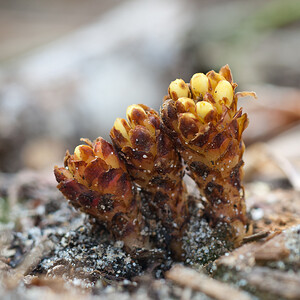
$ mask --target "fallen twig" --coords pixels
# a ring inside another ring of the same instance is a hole
[[[270,158],[281,170],[286,176],[290,183],[296,191],[300,191],[300,173],[287,157],[276,152],[268,145],[266,144],[261,144],[263,145],[262,149],[264,149],[266,153]]]
[[[192,269],[178,265],[175,265],[171,270],[166,273],[166,278],[173,281],[182,286],[190,288],[194,290],[199,291],[207,295],[207,296],[222,300],[249,300],[252,298],[242,291],[237,288],[230,286],[217,280],[211,278]]]
[[[268,294],[273,296],[272,299],[284,298],[285,299],[300,299],[300,291],[299,287],[300,283],[300,277],[295,274],[290,274],[286,272],[281,271],[263,267],[254,267],[251,272],[242,272],[241,277],[245,279],[250,285],[255,286],[259,290]]]
[[[271,233],[268,231],[261,231],[263,232],[259,232],[249,236],[244,237],[243,240],[243,244],[250,242],[256,241],[266,237]]]
[[[34,269],[41,260],[44,257],[49,254],[54,247],[54,243],[50,240],[48,239],[44,239],[34,247],[32,249],[26,256],[22,263],[16,268],[12,270],[7,274],[6,282],[7,288],[12,289],[18,286],[19,282]]]

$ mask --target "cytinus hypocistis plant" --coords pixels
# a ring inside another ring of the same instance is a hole
[[[125,247],[128,252],[134,251],[139,248],[149,248],[147,236],[141,235],[144,225],[143,217],[140,211],[140,203],[137,201],[136,192],[133,188],[132,182],[123,162],[119,158],[116,153],[111,144],[101,138],[99,138],[93,142],[86,140],[87,145],[80,145],[76,147],[73,156],[67,151],[64,162],[65,167],[61,168],[55,167],[54,171],[56,179],[59,183],[58,188],[74,207],[90,215],[106,226],[115,239],[124,241]]]
[[[145,192],[148,199],[149,205],[148,209],[154,212],[158,226],[160,222],[165,230],[164,239],[166,243],[169,243],[173,252],[180,253],[180,241],[188,215],[188,210],[186,192],[185,186],[183,180],[183,168],[179,154],[175,148],[174,144],[170,137],[166,134],[160,117],[158,113],[152,109],[144,105],[130,105],[127,110],[127,116],[128,122],[123,119],[117,119],[111,131],[111,138],[119,154],[126,164],[128,172],[135,183]]]
[[[242,138],[242,134],[248,124],[247,114],[243,114],[241,109],[237,109],[238,98],[249,95],[256,97],[255,93],[249,92],[235,93],[236,85],[233,81],[229,66],[227,65],[220,69],[219,73],[211,71],[206,74],[200,73],[193,75],[189,85],[179,78],[169,85],[169,94],[162,106],[161,115],[165,126],[169,131],[170,136],[177,142],[176,147],[188,167],[188,173],[196,182],[202,195],[206,197],[205,214],[211,225],[215,226],[218,222],[223,222],[231,226],[233,242],[237,245],[242,241],[247,229],[247,223],[244,190],[241,182],[243,163],[242,157],[245,147]]]
[[[84,140],[87,145],[78,145],[72,155],[67,151],[64,168],[55,167],[55,174],[60,190],[73,206],[95,218],[106,227],[115,239],[123,241],[126,250],[131,253],[141,249],[164,248],[176,257],[182,256],[181,240],[189,219],[189,203],[183,177],[185,171],[194,179],[201,193],[206,199],[204,214],[212,227],[222,222],[232,229],[226,238],[238,246],[246,234],[247,222],[242,176],[244,144],[242,140],[242,134],[248,123],[247,115],[242,113],[242,109],[237,109],[238,97],[249,95],[256,97],[253,92],[236,93],[230,69],[226,64],[218,73],[211,71],[206,74],[198,73],[193,76],[189,84],[180,79],[171,82],[160,113],[142,104],[129,106],[127,110],[127,120],[118,118],[115,122],[110,134],[113,144],[99,138],[94,141]],[[164,232],[157,239],[154,235],[160,232]]]

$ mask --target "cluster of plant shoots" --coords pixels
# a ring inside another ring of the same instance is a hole
[[[206,218],[212,228],[221,223],[227,224],[230,230],[226,238],[238,246],[247,232],[247,222],[243,187],[241,183],[243,162],[242,158],[245,147],[241,136],[248,123],[247,115],[242,113],[242,109],[237,109],[238,97],[256,94],[247,92],[236,93],[230,69],[226,64],[218,73],[211,71],[206,74],[198,73],[192,76],[189,84],[178,78],[170,84],[167,95],[164,100],[160,113],[142,104],[128,106],[126,114],[128,120],[117,118],[110,133],[112,145],[101,137],[92,142],[84,138],[85,145],[75,147],[74,154],[66,153],[63,168],[55,167],[55,175],[58,182],[58,188],[74,207],[88,214],[104,225],[115,239],[123,241],[125,250],[132,254],[143,249],[160,248],[172,252],[174,256],[182,256],[182,239],[189,219],[190,205],[183,177],[186,172],[196,183],[202,196],[206,199],[201,218]]]

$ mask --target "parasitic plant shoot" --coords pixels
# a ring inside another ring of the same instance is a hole
[[[183,180],[183,168],[179,154],[175,148],[174,144],[170,137],[166,134],[160,117],[156,111],[144,105],[130,105],[127,110],[127,116],[128,122],[123,119],[117,119],[111,131],[111,138],[121,158],[125,161],[128,172],[136,185],[140,187],[145,194],[148,204],[147,210],[153,211],[155,215],[156,223],[162,223],[165,230],[165,240],[170,243],[174,251],[180,252],[180,249],[176,249],[180,243],[180,238],[183,233],[184,226],[188,217],[188,211],[186,190]]]
[[[188,85],[181,79],[176,79],[170,85],[160,113],[142,104],[129,106],[127,110],[127,120],[118,117],[110,133],[113,145],[100,138],[94,141],[84,140],[87,145],[77,146],[72,156],[68,151],[65,157],[65,166],[61,168],[55,167],[55,175],[58,182],[58,188],[74,207],[88,214],[104,225],[116,240],[123,240],[126,251],[133,253],[141,249],[149,250],[156,248],[171,252],[175,258],[184,256],[181,245],[192,206],[189,202],[183,177],[185,172],[195,181],[201,194],[206,200],[202,217],[207,219],[212,228],[223,222],[230,230],[226,238],[238,247],[247,232],[247,222],[244,194],[242,183],[243,153],[245,148],[242,138],[242,134],[248,124],[248,116],[237,109],[237,102],[239,97],[248,95],[256,97],[254,93],[236,93],[230,69],[227,64],[218,73],[211,71],[206,74],[200,73],[194,75]]]
[[[56,179],[59,183],[58,188],[74,207],[96,218],[99,222],[103,223],[116,239],[123,241],[126,249],[131,251],[137,248],[148,248],[148,238],[140,234],[144,226],[143,219],[140,210],[140,204],[135,194],[130,177],[126,170],[124,163],[119,159],[111,144],[101,138],[99,138],[93,142],[86,140],[87,145],[81,145],[76,147],[73,156],[67,151],[65,158],[64,168],[55,167],[54,171]]]
[[[218,73],[211,71],[206,74],[200,73],[196,74],[192,77],[189,85],[182,80],[174,80],[169,87],[169,95],[163,104],[161,113],[164,124],[173,138],[176,142],[177,149],[188,167],[188,173],[195,181],[199,188],[201,193],[206,199],[205,214],[211,225],[215,226],[218,222],[228,223],[233,231],[233,242],[238,245],[246,234],[247,224],[244,190],[241,182],[243,163],[242,157],[245,147],[241,135],[249,123],[247,115],[242,113],[242,109],[237,110],[237,103],[239,96],[255,96],[255,93],[235,93],[236,84],[233,82],[231,72],[227,64]]]

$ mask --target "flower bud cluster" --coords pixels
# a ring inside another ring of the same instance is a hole
[[[149,241],[139,233],[144,229],[144,222],[140,210],[140,206],[136,199],[131,180],[123,162],[119,159],[111,144],[100,137],[93,142],[86,140],[87,145],[81,145],[76,147],[72,156],[68,151],[65,157],[65,167],[55,167],[54,172],[58,183],[58,188],[74,207],[79,209],[95,218],[106,226],[116,239],[123,240],[128,251],[131,251],[136,248],[147,247]]]
[[[233,239],[238,244],[247,230],[247,223],[243,188],[241,184],[243,163],[242,158],[245,146],[242,140],[242,134],[248,124],[248,118],[246,114],[242,114],[242,110],[237,110],[237,101],[240,94],[234,92],[237,84],[233,83],[231,72],[227,64],[218,73],[211,71],[206,74],[198,73],[192,76],[189,85],[181,79],[177,79],[171,83],[168,91],[170,95],[166,98],[161,111],[163,121],[170,134],[177,142],[177,149],[188,166],[188,173],[196,182],[202,195],[206,197],[205,214],[213,226],[220,222],[225,222],[233,227],[234,235]],[[242,95],[256,96],[254,93],[243,93]]]

